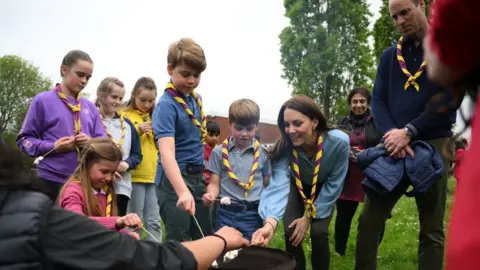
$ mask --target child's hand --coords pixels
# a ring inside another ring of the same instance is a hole
[[[215,201],[216,197],[214,194],[210,193],[205,193],[202,198],[203,204],[208,207],[210,207],[213,202]]]
[[[86,143],[87,142],[91,139],[89,136],[84,133],[80,132],[80,133],[74,136],[76,144],[81,147],[83,147]]]
[[[274,234],[274,227],[268,224],[265,224],[264,226],[253,233],[251,241],[251,245],[256,245],[263,246],[267,245],[273,236]]]
[[[182,193],[178,196],[179,198],[177,202],[177,207],[187,212],[191,215],[195,215],[195,202],[193,197],[189,190],[186,191]]]
[[[147,133],[151,131],[152,131],[152,123],[150,122],[144,122],[146,123],[139,124],[139,128],[142,133]]]
[[[115,179],[114,177],[114,181],[119,180],[123,180],[123,176],[118,172],[116,171],[114,175]]]
[[[69,136],[67,137],[63,137],[59,139],[55,142],[54,147],[56,152],[67,152],[71,151],[75,149],[75,139],[73,136]]]
[[[123,161],[121,161],[118,166],[117,169],[117,170],[119,173],[123,173],[128,170],[129,166],[129,164],[127,162]]]
[[[142,222],[138,216],[138,215],[134,213],[130,213],[122,217],[119,217],[116,222],[116,226],[120,228],[128,227],[131,228],[142,228],[143,226]]]

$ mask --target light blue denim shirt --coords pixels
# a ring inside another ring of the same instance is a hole
[[[264,185],[264,181],[263,176],[271,176],[271,165],[270,160],[264,149],[260,146],[259,155],[258,168],[254,177],[254,185],[248,192],[248,198],[244,197],[245,190],[230,178],[223,163],[222,145],[217,145],[212,152],[207,168],[210,172],[220,176],[220,197],[229,197],[238,202],[254,202],[260,200]],[[254,144],[253,141],[249,148],[241,152],[237,149],[234,146],[233,140],[231,140],[229,146],[229,152],[228,159],[233,172],[242,183],[247,183],[250,175],[254,159]]]
[[[314,203],[317,211],[315,219],[327,218],[331,214],[334,204],[341,193],[348,168],[350,148],[349,147],[349,138],[347,134],[339,130],[334,129],[329,131],[324,139],[324,150],[321,162],[318,178],[318,182],[323,184],[318,196]],[[262,191],[259,209],[259,214],[264,220],[267,218],[273,218],[279,221],[283,218],[288,201],[289,192],[299,192],[296,190],[290,190],[290,156],[286,156],[272,164],[272,173],[269,186]],[[299,158],[308,158],[300,152],[299,152]]]

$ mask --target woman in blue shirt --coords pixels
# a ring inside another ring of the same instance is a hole
[[[312,269],[329,269],[330,255],[328,236],[328,227],[332,216],[334,205],[342,190],[344,181],[347,172],[350,151],[348,135],[339,130],[332,129],[328,126],[325,118],[315,101],[306,96],[298,95],[287,101],[280,110],[277,122],[282,136],[273,147],[270,152],[273,165],[273,175],[269,186],[264,190],[260,201],[259,212],[266,224],[252,236],[252,244],[267,244],[273,235],[275,228],[282,216],[285,228],[286,251],[294,255],[297,263],[297,269],[306,269],[306,264],[302,244],[309,227],[312,246]]]

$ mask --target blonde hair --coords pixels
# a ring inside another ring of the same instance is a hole
[[[136,82],[133,88],[131,97],[125,104],[125,110],[136,110],[138,109],[135,103],[135,98],[139,93],[141,88],[142,89],[156,92],[155,93],[155,96],[157,96],[157,88],[155,83],[153,79],[149,77],[140,77]],[[152,116],[153,111],[155,107],[155,105],[153,105],[149,112],[150,116]]]
[[[246,126],[253,124],[258,125],[260,118],[260,109],[257,103],[250,99],[240,99],[235,101],[230,105],[229,110],[229,121],[232,123],[236,123],[241,125]]]
[[[123,82],[118,79],[114,77],[107,77],[102,80],[97,88],[97,98],[95,101],[95,105],[99,108],[102,103],[101,99],[106,99],[107,95],[111,93],[112,88],[111,87],[112,84],[116,84],[120,87],[124,88],[124,86]],[[99,100],[98,96],[102,97]]]
[[[83,206],[83,211],[86,216],[105,216],[104,212],[100,209],[98,200],[93,192],[93,189],[90,181],[89,170],[92,165],[102,160],[107,160],[119,163],[122,159],[122,154],[119,148],[108,138],[102,137],[98,137],[90,140],[84,147],[81,153],[79,165],[74,172],[71,178],[65,183],[60,192],[58,198],[62,197],[66,187],[71,183],[79,182],[85,199],[85,203]],[[112,201],[111,216],[117,216],[117,208],[116,195],[113,188],[113,184],[111,182],[108,186],[107,195],[112,194]]]
[[[183,38],[173,43],[169,46],[167,59],[167,63],[174,68],[180,65],[184,64],[193,69],[198,73],[202,73],[206,68],[207,64],[205,55],[203,49],[193,39],[189,38]]]

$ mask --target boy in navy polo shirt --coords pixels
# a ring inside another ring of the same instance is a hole
[[[211,233],[211,223],[209,209],[202,204],[201,198],[205,191],[203,144],[206,133],[206,118],[202,106],[202,99],[195,91],[200,82],[201,73],[206,69],[206,61],[203,49],[191,39],[183,38],[169,46],[167,71],[171,78],[153,114],[152,123],[155,137],[159,147],[159,157],[155,181],[156,185],[156,193],[162,219],[165,225],[166,240],[188,241],[201,238],[202,234],[198,229],[192,215],[196,217],[204,234],[207,235]]]
[[[207,189],[207,193],[202,196],[205,205],[210,206],[217,198],[230,197],[231,204],[227,205],[221,204],[218,210],[216,227],[229,226],[236,228],[250,241],[253,233],[264,225],[258,213],[258,207],[261,193],[264,187],[264,182],[268,180],[271,174],[271,164],[268,156],[255,138],[260,116],[259,106],[254,101],[247,99],[242,99],[231,103],[229,110],[229,126],[232,135],[224,141],[222,145],[215,147],[210,158],[207,168],[211,173],[210,183]]]

